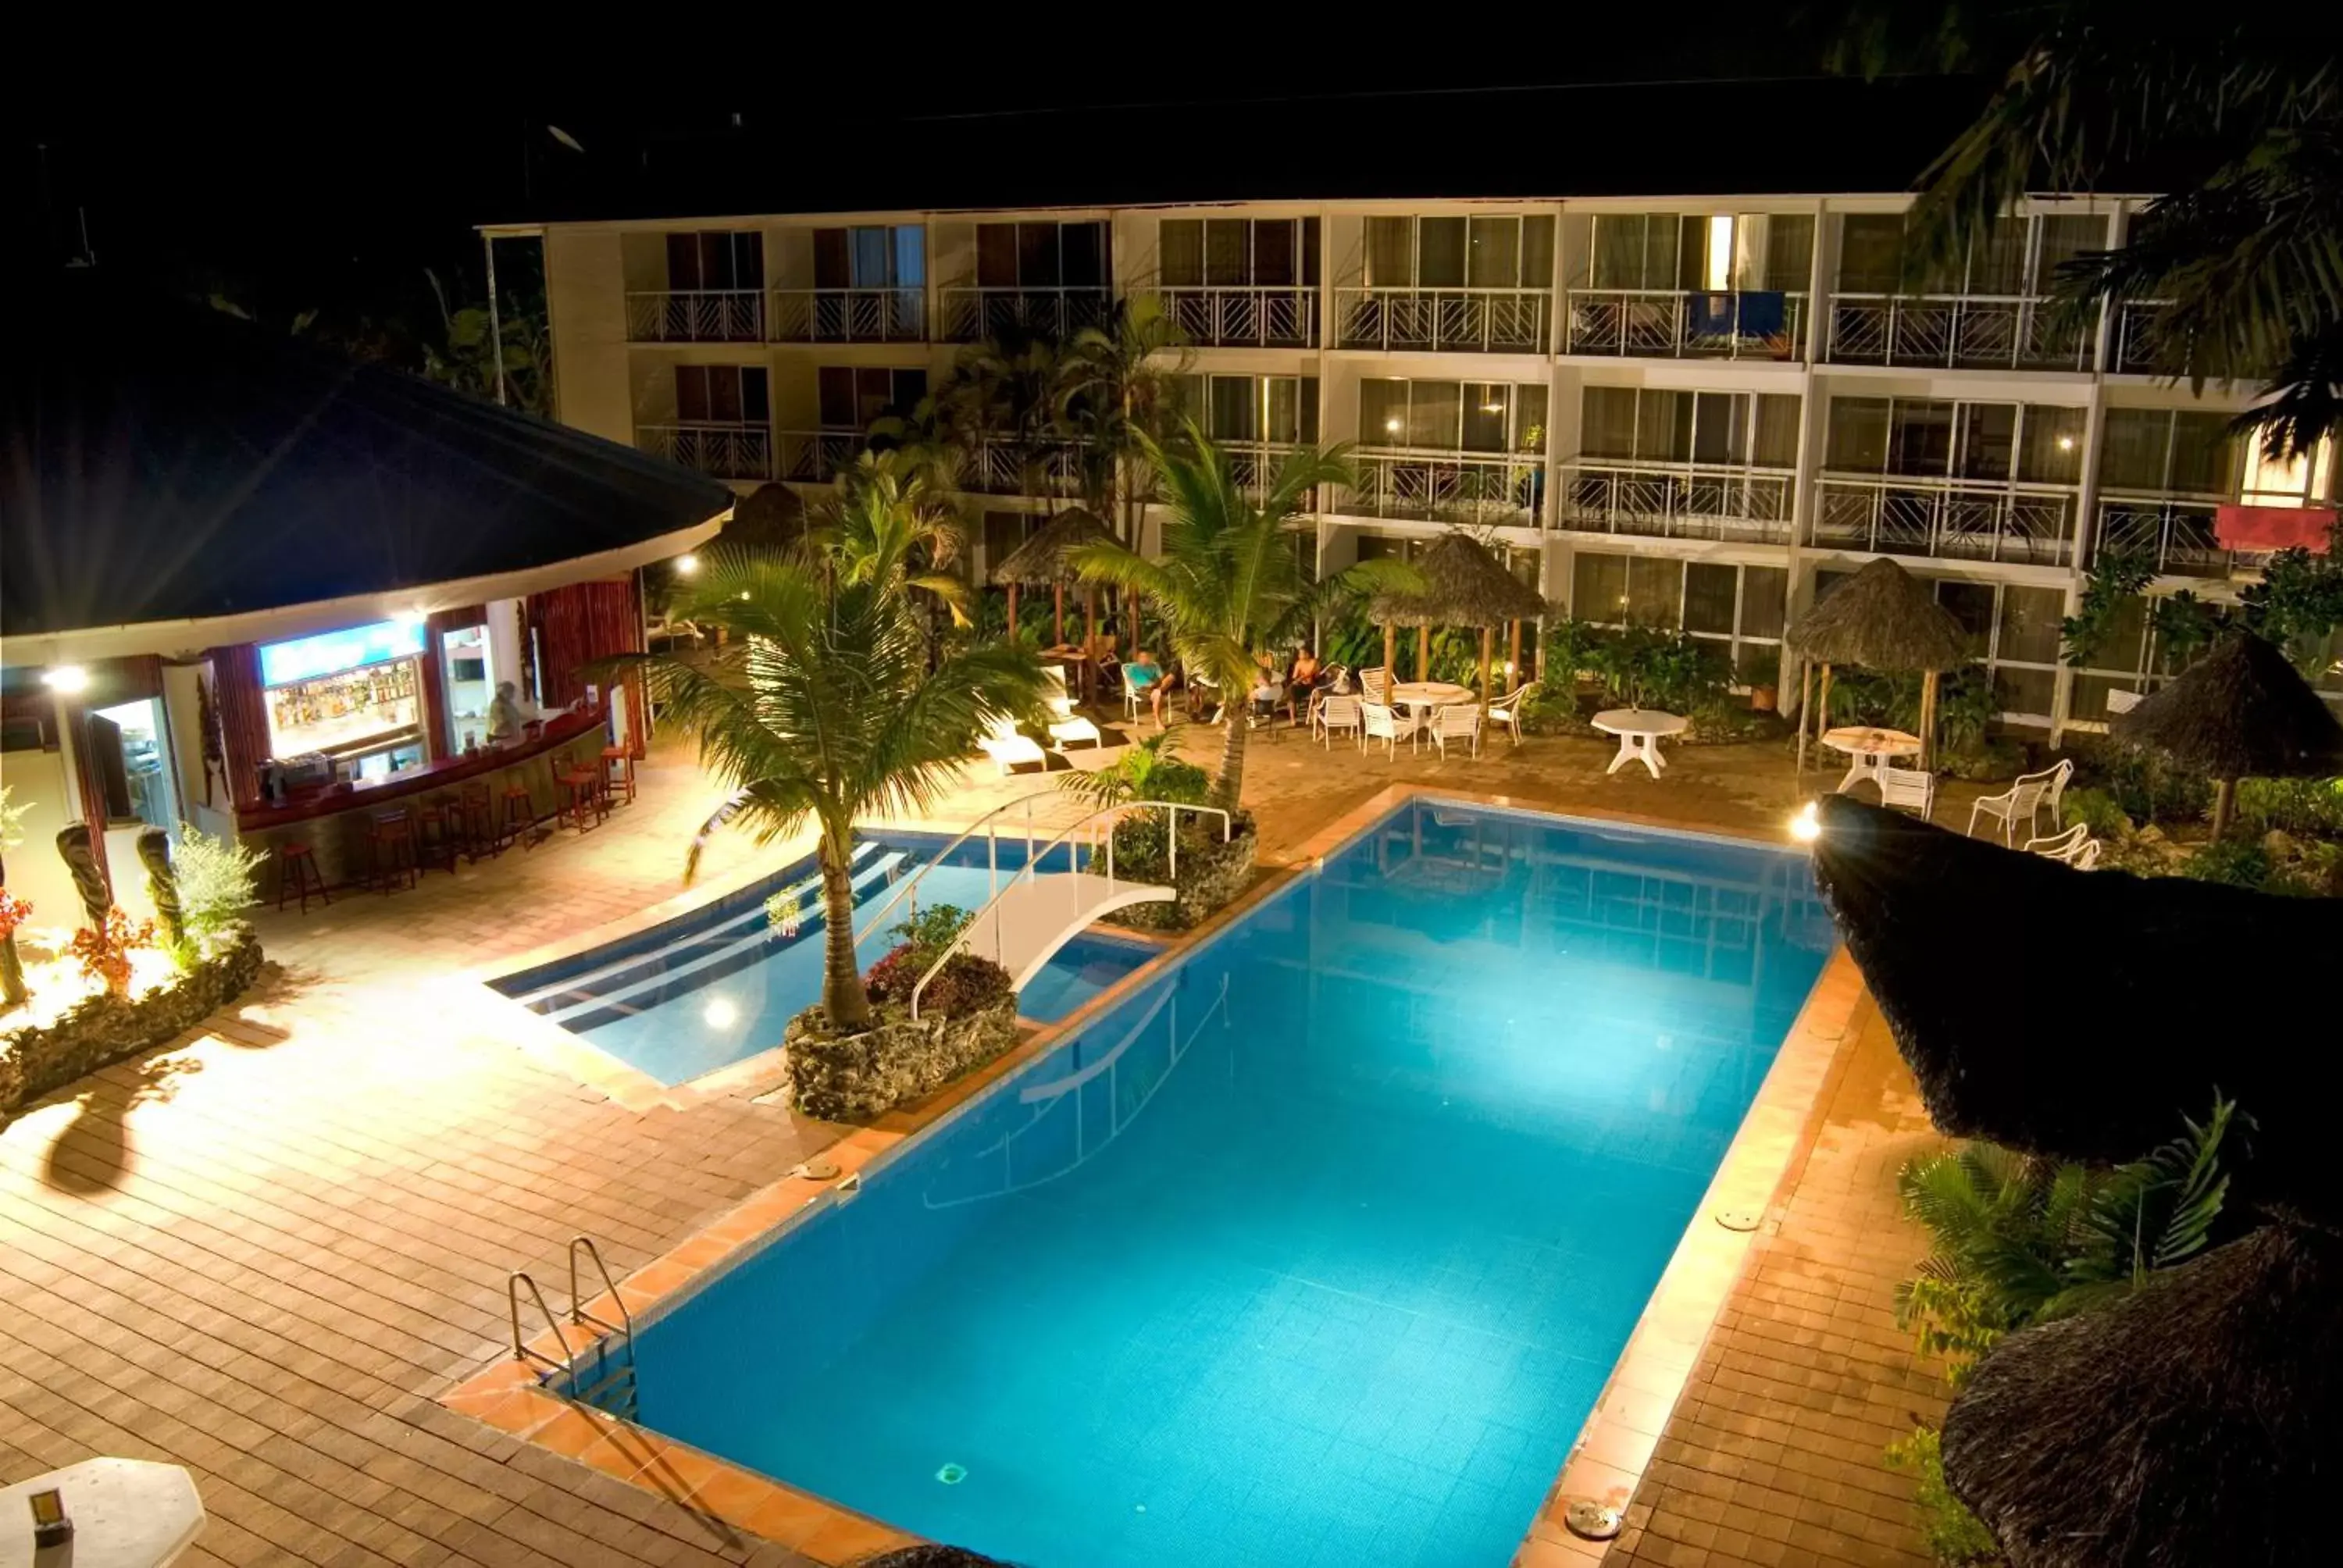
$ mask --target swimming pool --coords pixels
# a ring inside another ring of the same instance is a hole
[[[634,936],[492,980],[495,988],[665,1084],[681,1083],[780,1044],[788,1019],[820,999],[823,925],[817,867],[809,857],[747,888]],[[1020,1015],[1041,1021],[1061,1019],[1162,950],[1156,944],[1091,930],[1064,948],[1020,991]],[[950,841],[940,835],[891,832],[858,836],[854,866],[857,929],[879,915],[903,879],[935,859]],[[973,912],[988,901],[993,883],[984,840],[958,844],[919,884],[916,900],[922,910],[950,903]],[[890,930],[909,911],[909,901],[898,904],[857,950],[866,970],[899,940]],[[800,911],[795,931],[771,924],[765,905],[776,892],[790,893]],[[1024,841],[1002,839],[997,848],[1002,879],[1024,863]]]
[[[1758,846],[1413,801],[870,1172],[750,1256],[642,1323],[634,1347],[643,1424],[906,1529],[1038,1568],[1505,1563],[1551,1484],[1811,985],[1833,940],[1803,857]]]

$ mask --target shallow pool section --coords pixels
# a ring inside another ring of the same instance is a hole
[[[820,998],[823,925],[817,869],[809,857],[752,886],[635,936],[494,980],[494,987],[667,1085],[687,1081],[780,1044],[788,1019]],[[1062,949],[1020,993],[1020,1014],[1042,1022],[1060,1019],[1162,950],[1155,944],[1092,930]],[[859,839],[855,862],[858,930],[880,913],[905,879],[936,858],[950,840],[936,835],[886,833]],[[923,910],[950,903],[972,911],[987,903],[995,879],[986,842],[960,843],[918,884],[917,901]],[[910,910],[900,902],[859,949],[866,969],[897,942],[890,930]],[[1024,845],[1003,840],[997,848],[1001,880],[1023,864]],[[787,894],[798,916],[774,923],[766,906],[774,893]]]
[[[866,1180],[643,1326],[636,1345],[646,1425],[909,1530],[1036,1568],[1504,1563],[1534,1515],[1820,968],[1832,937],[1802,856],[1718,841],[1419,802],[1409,806],[876,1168]]]

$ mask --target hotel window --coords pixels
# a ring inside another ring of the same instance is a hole
[[[1376,288],[1552,288],[1554,222],[1551,216],[1369,216],[1365,221],[1365,285]]]
[[[1398,447],[1439,451],[1533,452],[1544,450],[1547,416],[1547,389],[1544,385],[1370,378],[1360,382],[1359,442],[1371,447]]]
[[[678,422],[688,425],[763,426],[769,421],[768,372],[764,367],[725,366],[678,366],[673,368]]]
[[[814,286],[822,290],[911,288],[924,286],[924,229],[917,225],[820,228],[813,231]]]
[[[672,290],[758,290],[764,285],[762,235],[756,231],[708,231],[667,234],[668,286]]]
[[[1837,288],[1852,294],[1956,294],[1975,296],[2029,297],[2048,294],[2063,264],[2107,245],[2107,225],[2105,216],[2077,214],[2006,217],[1996,223],[1957,260],[1927,268],[1907,251],[1904,214],[1858,214],[1843,217]]]
[[[1108,281],[1106,226],[1101,222],[984,223],[978,226],[978,286],[984,287],[1103,289]]]
[[[2245,505],[2263,507],[2297,507],[2325,504],[2336,498],[2333,437],[2322,437],[2310,452],[2298,452],[2285,459],[2270,457],[2257,436],[2243,442],[2243,473],[2239,498]]]
[[[1687,392],[1589,386],[1582,397],[1581,454],[1588,457],[1650,462],[1682,462],[1790,468],[1795,467],[1800,400],[1797,395]]]
[[[927,375],[924,370],[868,367],[821,367],[818,371],[820,418],[824,429],[862,431],[879,418],[908,417],[927,393]]]
[[[1318,439],[1318,382],[1317,377],[1212,376],[1185,379],[1203,382],[1205,432],[1215,441],[1282,444],[1313,443]]]
[[[1597,215],[1593,218],[1591,286],[1604,290],[1766,290],[1803,292],[1809,286],[1814,219],[1808,215],[1721,214],[1658,214]]]
[[[2228,415],[2199,410],[2112,408],[2107,412],[2099,482],[2107,490],[2162,492],[2227,497],[2234,493],[2237,481],[2237,444],[2231,436]]]
[[[1609,627],[1637,626],[1684,631],[1714,647],[1730,665],[1739,684],[1771,684],[1777,675],[1785,610],[1788,576],[1786,568],[1704,562],[1581,551],[1574,556],[1571,610],[1574,618]]]
[[[1233,286],[1276,287],[1312,286],[1318,285],[1319,219],[1165,219],[1159,226],[1159,281],[1165,287]]]
[[[1838,472],[2067,485],[2079,479],[2084,410],[2061,406],[1953,402],[1938,400],[1836,397],[1832,399],[1825,467]]]

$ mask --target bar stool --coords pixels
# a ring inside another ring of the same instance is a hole
[[[606,798],[618,789],[622,789],[626,800],[630,803],[636,799],[636,781],[634,759],[628,749],[616,746],[604,748],[600,753],[603,789]],[[618,765],[618,772],[615,780],[611,775],[613,763]]]
[[[402,859],[407,886],[412,888],[419,879],[418,841],[413,815],[407,808],[397,808],[374,812],[368,837],[370,850],[369,879],[386,895],[391,890],[392,877],[401,874]]]
[[[277,908],[281,912],[288,893],[297,891],[301,914],[306,915],[307,900],[313,890],[326,906],[330,907],[330,897],[309,845],[304,842],[280,842],[277,849],[277,857],[279,894]]]
[[[556,774],[555,782],[567,792],[557,810],[556,826],[573,825],[581,834],[588,829],[587,814],[591,810],[598,824],[607,813],[601,774],[575,768]]]
[[[501,852],[501,844],[495,827],[493,804],[488,785],[484,781],[465,784],[458,799],[449,801],[446,809],[447,822],[468,859],[475,864],[480,859]]]
[[[452,875],[457,868],[460,826],[458,801],[454,797],[445,796],[434,798],[417,821],[417,851],[418,870],[437,865]]]
[[[529,836],[536,823],[533,799],[526,784],[516,781],[505,790],[501,799],[502,810],[495,829],[498,854],[508,834],[514,843],[526,849],[533,847]]]

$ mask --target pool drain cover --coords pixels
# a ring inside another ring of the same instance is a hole
[[[794,1168],[788,1173],[792,1176],[815,1181],[829,1181],[840,1176],[840,1167],[831,1160],[820,1159],[804,1162]]]
[[[1565,1507],[1564,1524],[1572,1533],[1583,1538],[1600,1541],[1613,1539],[1620,1533],[1623,1517],[1622,1511],[1616,1507],[1583,1499],[1569,1503]]]
[[[1719,1224],[1729,1231],[1739,1232],[1749,1232],[1757,1230],[1761,1217],[1759,1211],[1745,1209],[1724,1209],[1717,1211],[1715,1217]]]
[[[946,1485],[957,1485],[966,1478],[967,1470],[957,1462],[946,1462],[936,1473],[936,1480]]]

